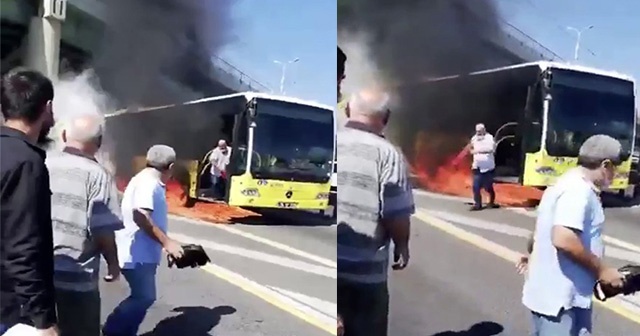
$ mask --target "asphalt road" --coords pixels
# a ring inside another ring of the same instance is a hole
[[[145,335],[237,335],[318,336],[335,334],[336,291],[335,282],[335,228],[325,221],[306,216],[299,216],[290,220],[257,222],[232,225],[218,225],[172,217],[169,232],[176,240],[204,245],[213,261],[212,265],[202,269],[174,270],[162,265],[158,277],[159,299],[144,321],[140,334]],[[406,270],[392,273],[390,280],[391,308],[389,335],[412,336],[460,335],[473,336],[506,335],[529,335],[529,315],[519,302],[523,279],[514,271],[513,260],[524,250],[526,238],[533,227],[535,212],[531,210],[498,209],[469,214],[465,200],[417,192],[416,199],[418,210],[413,222],[411,264]],[[613,265],[640,262],[640,247],[631,243],[640,236],[640,209],[607,209],[607,261]],[[640,335],[640,300],[628,298],[597,306],[595,313],[596,335],[613,336]],[[127,294],[126,285],[122,282],[117,284],[103,284],[104,316]]]
[[[401,272],[393,272],[390,280],[391,296],[390,335],[422,336],[427,335],[457,335],[478,336],[501,335],[528,335],[530,317],[520,302],[523,278],[515,272],[513,260],[525,250],[526,239],[534,223],[534,212],[500,209],[469,213],[465,200],[431,195],[420,191],[416,196],[418,212],[413,222],[411,246],[412,256],[410,267]],[[640,236],[640,209],[608,209],[606,234],[610,236],[607,245],[607,261],[614,265],[640,261],[640,248],[625,241]],[[607,304],[608,309],[599,304],[595,311],[595,335],[617,336],[640,335],[640,301],[637,297],[618,300]]]
[[[336,295],[335,276],[335,234],[332,227],[323,225],[317,221],[293,225],[289,222],[273,222],[268,227],[259,223],[230,225],[213,224],[172,217],[170,223],[170,236],[182,242],[202,244],[212,260],[212,264],[201,269],[170,269],[164,264],[160,266],[158,277],[158,299],[141,326],[140,335],[183,335],[196,336],[213,335],[234,336],[238,335],[319,336],[335,334]],[[102,284],[103,316],[107,315],[128,292],[125,281],[114,284]],[[304,247],[304,251],[297,248]]]

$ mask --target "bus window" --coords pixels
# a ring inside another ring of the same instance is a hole
[[[331,173],[331,163],[334,152],[334,124],[332,111],[309,106],[271,100],[263,100],[259,99],[257,105],[256,126],[254,136],[254,153],[260,157],[260,165],[252,164],[251,171],[256,178],[272,179],[295,180],[313,182],[325,182],[329,180]]]
[[[551,93],[553,98],[550,104],[548,137],[546,145],[548,153],[553,156],[577,157],[579,149],[583,142],[592,135],[601,134],[608,135],[618,140],[622,144],[624,156],[628,157],[631,153],[635,123],[634,118],[634,96],[632,83],[605,77],[582,73],[555,70],[552,84]]]

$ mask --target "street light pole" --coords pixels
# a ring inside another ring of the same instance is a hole
[[[595,27],[593,25],[589,25],[589,26],[582,28],[584,29],[579,29],[572,27],[567,27],[567,30],[573,31],[575,32],[577,36],[575,45],[574,56],[574,60],[577,61],[579,57],[579,52],[581,40],[581,37],[583,32],[591,29]]]
[[[295,63],[299,61],[299,58],[296,58],[286,62],[282,62],[277,60],[272,61],[275,63],[278,64],[282,67],[281,73],[280,88],[280,94],[284,95],[284,86],[285,82],[286,72],[287,65]]]

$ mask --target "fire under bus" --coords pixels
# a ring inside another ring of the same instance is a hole
[[[605,134],[617,139],[622,145],[623,164],[618,167],[611,189],[623,194],[628,187],[633,157],[637,122],[634,81],[630,76],[576,65],[541,61],[493,69],[462,75],[428,80],[412,88],[421,90],[422,95],[429,98],[425,108],[446,111],[445,122],[452,131],[467,135],[476,123],[484,123],[496,140],[496,176],[498,180],[541,188],[552,185],[561,174],[576,166],[579,148],[588,137],[597,134]]]
[[[328,206],[335,151],[335,125],[333,108],[315,103],[291,98],[251,92],[207,98],[175,105],[117,112],[107,117],[107,127],[116,147],[111,149],[119,176],[131,176],[144,167],[146,149],[155,144],[164,144],[175,148],[178,158],[174,171],[174,178],[183,187],[187,207],[198,201],[214,201],[211,197],[210,166],[209,157],[219,139],[225,139],[232,149],[229,164],[226,171],[227,182],[223,201],[233,206],[252,208],[277,208],[324,211]]]

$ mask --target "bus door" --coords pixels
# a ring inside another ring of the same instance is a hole
[[[247,103],[242,113],[236,114],[233,127],[231,147],[231,155],[229,165],[228,163],[226,174],[227,179],[225,195],[225,200],[228,204],[230,201],[230,192],[234,184],[232,181],[233,177],[242,175],[246,173],[248,169],[247,159],[250,140],[249,133],[249,129],[254,118],[255,112],[255,99],[253,99]]]
[[[522,185],[529,185],[534,176],[535,168],[531,168],[536,164],[533,160],[532,155],[540,152],[542,143],[543,107],[543,91],[539,80],[536,83],[528,87],[527,97],[524,112],[518,125],[518,133],[522,136],[521,147],[521,164],[519,182]]]

